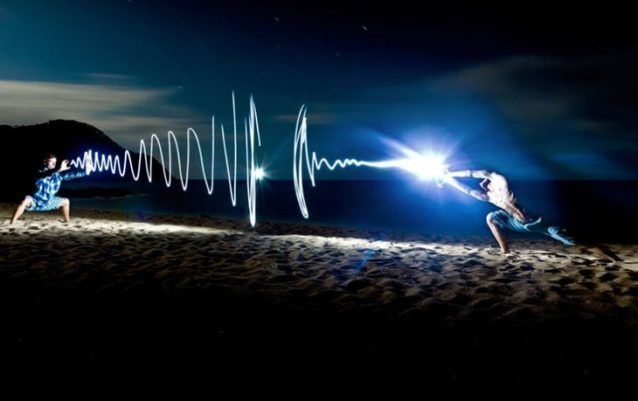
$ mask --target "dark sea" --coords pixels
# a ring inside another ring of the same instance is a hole
[[[268,180],[258,183],[257,202],[257,225],[261,221],[285,222],[393,231],[424,234],[467,236],[490,236],[484,216],[496,207],[486,203],[478,201],[450,187],[439,188],[427,181],[375,180],[357,181],[318,180],[314,189],[308,180],[304,185],[309,218],[305,220],[300,211],[292,181]],[[510,185],[522,207],[532,216],[542,216],[545,221],[562,226],[577,239],[603,241],[635,241],[638,222],[638,181],[511,181]],[[175,180],[171,189],[159,184],[119,181],[97,184],[78,180],[65,183],[65,188],[75,207],[107,209],[136,213],[201,215],[248,220],[248,211],[245,181],[237,181],[237,207],[231,205],[228,182],[224,180],[216,181],[213,195],[208,195],[203,181],[191,181],[185,193]],[[133,195],[110,197],[74,197],[78,189],[95,187],[128,189]]]

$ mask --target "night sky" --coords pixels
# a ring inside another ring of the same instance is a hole
[[[536,2],[507,8],[470,3],[389,1],[377,6],[367,2],[259,2],[167,2],[125,0],[96,2],[76,1],[3,1],[0,5],[0,124],[32,124],[63,117],[91,123],[124,146],[135,149],[140,139],[172,130],[183,134],[189,125],[209,140],[211,114],[231,127],[231,90],[236,92],[239,116],[247,115],[249,94],[255,96],[264,143],[259,155],[273,178],[291,178],[293,128],[300,105],[307,104],[309,111],[309,136],[311,149],[328,158],[347,157],[375,160],[393,156],[386,140],[393,139],[415,149],[433,149],[447,154],[452,167],[493,169],[518,179],[638,179],[637,151],[638,59],[634,13],[608,2],[593,6],[568,7]],[[352,169],[338,173],[320,173],[320,178],[402,178],[398,172]]]

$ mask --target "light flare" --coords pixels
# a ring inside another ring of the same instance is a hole
[[[266,178],[266,174],[263,168],[261,167],[257,167],[255,170],[254,174],[256,179],[260,181]]]
[[[325,167],[332,172],[338,167],[343,169],[352,166],[384,169],[389,168],[397,168],[411,173],[421,180],[432,179],[443,180],[448,167],[445,163],[445,156],[435,153],[423,154],[403,146],[398,147],[404,157],[389,160],[373,161],[360,160],[352,158],[336,159],[331,162],[325,158],[319,158],[315,152],[310,153],[308,144],[307,121],[307,109],[304,104],[299,111],[296,123],[293,150],[293,181],[296,195],[301,213],[304,218],[310,218],[305,198],[304,185],[304,165],[312,186],[316,186],[315,173]]]

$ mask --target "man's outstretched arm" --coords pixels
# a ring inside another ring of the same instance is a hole
[[[60,167],[56,169],[46,169],[37,171],[34,175],[34,176],[36,180],[43,179],[48,179],[52,178],[55,174],[58,174],[63,175],[65,171],[69,171],[68,162],[66,160],[62,162]]]
[[[471,170],[461,170],[447,173],[448,177],[467,178],[471,178],[488,179],[495,173],[485,170]]]
[[[55,174],[60,173],[56,170],[38,170],[40,171],[36,171],[33,175],[36,181],[50,177],[54,175]]]
[[[69,180],[84,177],[89,175],[92,169],[92,165],[91,160],[87,161],[87,164],[84,169],[76,169],[71,172],[68,166],[68,162],[66,160],[63,162],[65,169],[61,174],[61,178],[64,180]]]
[[[479,200],[488,202],[488,198],[486,193],[475,189],[473,189],[462,183],[457,180],[451,175],[446,176],[446,182],[457,189]]]
[[[76,170],[70,171],[66,171],[62,173],[61,172],[61,176],[62,180],[70,180],[87,176],[88,175],[85,170],[78,169]]]

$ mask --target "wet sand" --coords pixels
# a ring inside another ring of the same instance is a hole
[[[545,239],[512,240],[513,254],[502,257],[491,238],[432,236],[260,222],[254,230],[243,222],[205,217],[136,215],[94,210],[74,210],[71,224],[60,223],[58,214],[27,214],[16,225],[8,225],[12,205],[0,204],[0,274],[3,329],[2,361],[7,372],[28,372],[30,378],[67,376],[77,389],[96,389],[109,394],[192,394],[203,391],[216,400],[272,395],[282,398],[350,399],[374,396],[427,398],[440,391],[448,397],[520,399],[548,393],[550,386],[568,397],[629,397],[638,347],[634,346],[638,325],[638,248],[637,244],[603,243],[568,247]],[[65,391],[68,381],[55,379],[48,381],[49,391]]]

